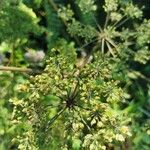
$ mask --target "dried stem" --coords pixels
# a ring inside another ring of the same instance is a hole
[[[25,68],[13,67],[4,66],[0,66],[0,71],[8,71],[21,72],[33,72],[33,70],[29,68]]]

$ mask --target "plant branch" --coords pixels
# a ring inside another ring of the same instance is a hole
[[[52,123],[66,110],[66,107],[65,107],[59,111],[56,115],[49,120],[46,127],[46,132],[47,130]]]
[[[110,53],[111,53],[114,58],[115,56],[115,55],[109,43],[106,41],[106,44]]]
[[[128,18],[124,19],[123,21],[116,25],[116,28],[120,27],[122,25],[128,21],[130,19]]]
[[[35,72],[33,70],[29,68],[25,68],[13,67],[4,66],[0,66],[0,71],[8,71],[21,72]]]
[[[104,55],[104,48],[105,44],[104,46],[105,42],[105,39],[103,38],[102,37],[102,41],[101,50]]]
[[[104,25],[104,29],[107,27],[110,15],[110,12],[108,12],[106,16],[105,24]]]
[[[118,23],[119,25],[119,21],[120,23],[122,19],[123,20],[126,16],[127,15],[123,15],[123,16],[110,27],[114,28]]]
[[[97,21],[94,15],[92,15],[92,18],[96,24],[96,25],[98,28],[100,32],[103,32],[102,28],[98,22]]]

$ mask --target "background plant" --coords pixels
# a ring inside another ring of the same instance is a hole
[[[85,3],[83,0],[71,1],[48,0],[30,1],[6,1],[1,1],[0,14],[1,31],[0,36],[1,44],[0,48],[1,52],[0,62],[4,65],[0,69],[7,70],[17,70],[25,73],[2,72],[0,76],[2,80],[1,85],[3,87],[1,91],[1,116],[2,120],[1,129],[1,139],[6,139],[1,142],[2,149],[8,149],[18,147],[21,149],[42,149],[50,146],[54,149],[58,149],[58,147],[73,149],[104,149],[113,147],[123,149],[149,149],[149,77],[149,36],[149,31],[150,25],[148,16],[149,6],[147,1],[139,2],[118,0],[114,1],[107,1],[89,0]],[[26,54],[32,51],[39,53],[41,51],[46,53],[48,59],[46,69],[44,63],[38,62],[34,63],[25,59]],[[93,99],[94,104],[90,102],[86,104],[83,98],[87,99],[88,89],[94,92],[89,99]],[[125,122],[127,113],[130,119]],[[129,126],[133,137],[130,137],[130,133],[128,128]],[[99,137],[103,137],[104,141],[99,141]],[[113,128],[113,120],[117,127]],[[69,98],[74,93],[75,98]],[[5,66],[12,66],[16,68],[9,68]],[[12,104],[14,105],[14,109],[12,114]],[[13,118],[12,123],[10,119],[11,114]],[[101,122],[102,117],[105,128]],[[33,77],[29,79],[31,72]],[[92,113],[98,111],[97,115]],[[106,134],[102,133],[104,128]],[[145,8],[141,7],[145,3]],[[43,90],[48,93],[43,94]],[[28,69],[24,66],[33,68]],[[57,67],[58,72],[54,71]],[[73,102],[78,100],[77,104]],[[71,134],[69,137],[67,131]],[[12,103],[8,102],[9,98]],[[64,77],[60,76],[64,73]],[[21,89],[22,93],[18,93]],[[46,130],[46,134],[42,132]],[[12,137],[16,137],[11,141]],[[12,82],[8,81],[9,78]]]

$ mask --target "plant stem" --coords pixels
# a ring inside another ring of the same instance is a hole
[[[110,15],[110,12],[108,12],[106,16],[105,24],[104,25],[104,29],[107,27]]]
[[[104,55],[104,52],[105,40],[106,39],[102,38],[102,41],[101,50]]]
[[[17,72],[15,71],[20,72],[33,72],[33,70],[29,68],[25,68],[13,67],[4,66],[0,66],[0,71],[12,71]]]
[[[63,113],[66,109],[66,107],[65,107],[59,111],[56,115],[49,120],[46,127],[46,131],[47,131],[50,125]]]

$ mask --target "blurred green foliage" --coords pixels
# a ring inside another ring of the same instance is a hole
[[[58,0],[1,0],[0,3],[0,150],[13,150],[17,149],[26,150],[46,150],[50,149],[55,150],[59,149],[66,150],[78,150],[82,149],[91,150],[119,149],[124,150],[149,150],[150,144],[150,80],[149,76],[150,68],[150,52],[149,48],[150,40],[150,22],[149,18],[150,6],[149,0],[140,1],[124,0],[78,0],[74,1]],[[28,58],[41,61],[37,62],[28,61]],[[34,56],[28,56],[32,50]],[[31,71],[27,71],[25,67],[30,67]],[[42,54],[41,57],[35,54]],[[45,55],[45,60],[42,59]]]

